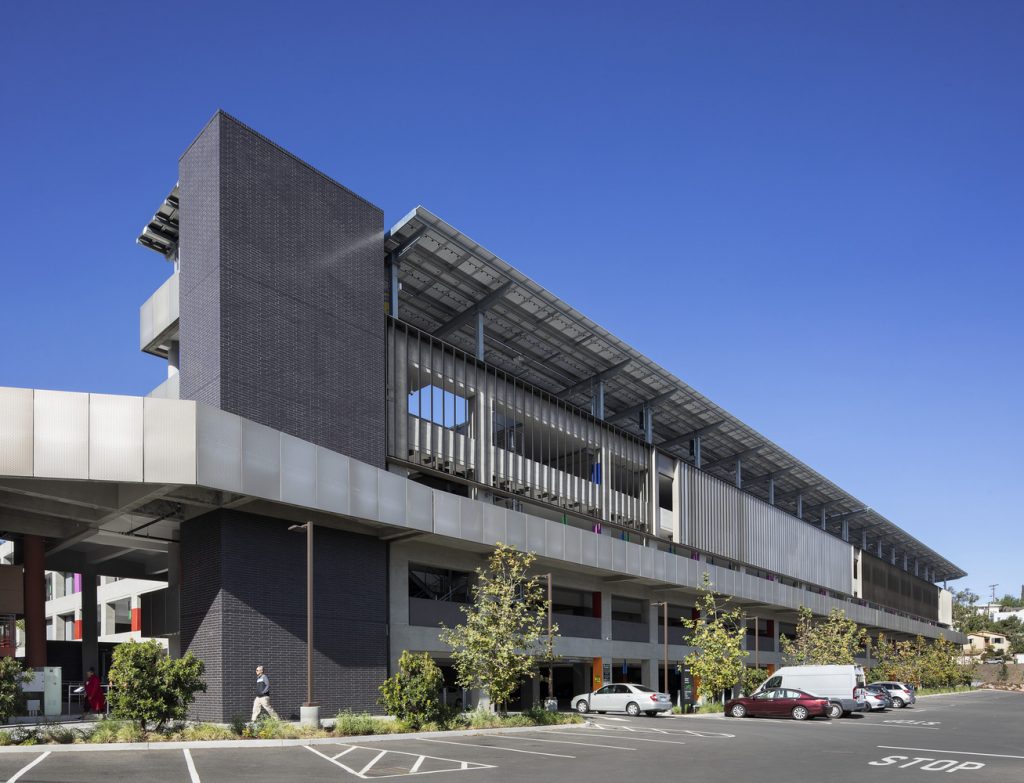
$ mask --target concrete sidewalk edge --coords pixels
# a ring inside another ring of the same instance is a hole
[[[532,727],[516,727],[446,731],[404,733],[300,739],[269,739],[149,742],[128,743],[66,744],[48,744],[9,746],[0,746],[0,755],[12,753],[72,752],[94,752],[136,750],[175,750],[245,748],[272,748],[314,745],[343,745],[399,739],[427,739],[538,731],[571,728],[588,728],[588,724],[558,724]]]

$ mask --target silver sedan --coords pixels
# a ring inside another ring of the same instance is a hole
[[[642,685],[623,683],[608,684],[594,692],[580,694],[573,697],[572,706],[579,713],[595,712],[600,713],[619,711],[634,716],[644,713],[650,716],[672,709],[671,697],[667,694],[654,691]]]

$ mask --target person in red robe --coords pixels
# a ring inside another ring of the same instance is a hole
[[[106,707],[105,697],[103,689],[99,679],[94,670],[90,668],[87,673],[86,680],[84,684],[85,691],[84,695],[83,712],[83,716],[91,712],[101,716],[105,711]]]

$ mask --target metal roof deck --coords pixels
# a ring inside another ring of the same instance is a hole
[[[930,568],[932,582],[960,578],[967,573],[848,493],[498,257],[427,210],[418,206],[390,229],[385,247],[399,267],[399,314],[401,319],[470,353],[475,353],[477,313],[484,312],[487,363],[586,409],[598,380],[605,381],[605,420],[635,436],[640,430],[635,417],[646,403],[654,410],[655,447],[678,458],[691,461],[690,440],[700,434],[703,470],[733,482],[737,456],[742,458],[743,490],[767,500],[769,475],[775,476],[775,505],[796,515],[797,495],[803,495],[803,520],[819,525],[824,509],[826,530],[838,535],[844,520],[848,522],[850,542],[861,543],[865,534],[869,553],[883,540],[888,560],[892,546]]]

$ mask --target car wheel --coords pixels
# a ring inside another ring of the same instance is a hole
[[[827,712],[828,717],[833,719],[837,719],[843,717],[843,710],[841,705],[834,703],[830,703]]]
[[[576,703],[575,708],[578,713],[583,714],[587,714],[589,711],[589,706],[586,700],[581,699]]]
[[[734,704],[730,711],[731,716],[735,718],[741,718],[746,717],[747,711],[744,705],[740,704]]]
[[[640,712],[639,705],[634,702],[630,702],[626,707],[626,713],[632,716],[638,716]]]
[[[893,703],[896,708],[902,708],[906,706],[904,700],[898,697],[893,697]]]
[[[792,710],[792,715],[793,719],[800,721],[805,720],[809,717],[809,713],[806,707],[800,705],[796,705]]]

